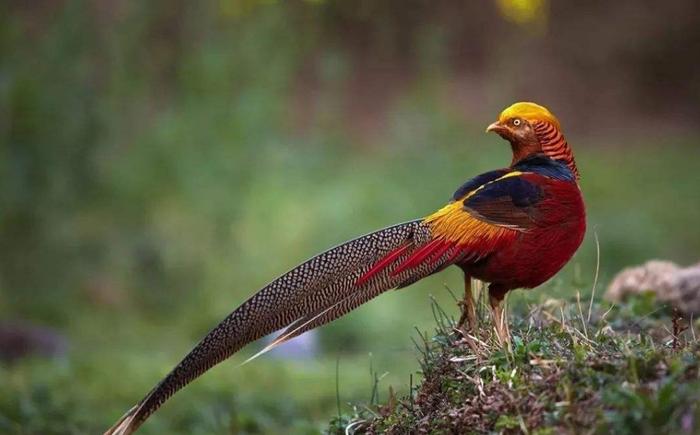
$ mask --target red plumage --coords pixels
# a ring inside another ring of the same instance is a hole
[[[491,283],[491,291],[501,296],[510,290],[518,288],[533,288],[542,284],[556,274],[571,258],[582,242],[586,230],[585,207],[577,185],[573,183],[548,179],[536,181],[546,193],[545,198],[537,205],[538,225],[522,233],[512,242],[498,249],[484,261],[480,261],[460,264],[467,274],[475,278]]]
[[[388,253],[356,281],[361,286],[388,268],[393,276],[429,262],[436,262],[450,250],[450,254],[445,263],[459,265],[469,276],[491,283],[492,292],[500,299],[507,291],[518,288],[533,288],[548,280],[568,262],[582,242],[586,227],[584,204],[577,183],[546,177],[534,172],[517,176],[539,189],[541,199],[530,207],[528,215],[532,220],[529,226],[521,231],[514,230],[502,232],[496,237],[478,240],[472,244],[459,244],[438,236],[420,246],[404,245]],[[514,223],[520,219],[506,213],[500,215],[501,220],[511,218]],[[408,253],[407,257],[395,266],[400,257]]]
[[[458,188],[449,204],[427,217],[388,227],[339,245],[315,256],[269,283],[232,312],[203,338],[181,362],[106,433],[112,435],[127,435],[134,431],[172,395],[190,382],[252,341],[278,330],[284,331],[272,344],[277,344],[336,319],[391,288],[402,288],[452,265],[458,265],[465,273],[465,294],[461,323],[467,319],[471,328],[476,326],[470,283],[472,277],[488,282],[492,316],[498,340],[503,343],[509,338],[501,301],[507,292],[516,288],[533,288],[551,278],[573,255],[583,240],[586,226],[584,205],[577,182],[579,174],[571,150],[560,131],[560,123],[546,108],[532,103],[516,103],[502,112],[498,120],[487,128],[510,141],[513,154],[512,166],[482,174],[468,181]]]

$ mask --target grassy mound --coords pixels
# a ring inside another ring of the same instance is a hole
[[[407,397],[396,398],[391,388],[386,403],[355,406],[353,415],[338,416],[330,425],[329,433],[428,433],[433,434],[501,432],[506,433],[700,433],[700,344],[695,335],[696,326],[685,320],[674,337],[670,310],[655,303],[651,296],[644,296],[615,307],[552,301],[511,317],[513,343],[505,350],[497,345],[484,304],[480,304],[480,328],[475,332],[466,334],[454,329],[454,322],[437,304],[433,305],[437,326],[434,336],[422,333],[416,343],[420,354],[422,380]]]

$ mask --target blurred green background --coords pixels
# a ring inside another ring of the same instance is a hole
[[[65,0],[28,2],[4,1],[0,8],[0,433],[99,433],[141,398],[203,335],[248,296],[276,276],[327,247],[381,227],[427,214],[443,204],[466,178],[509,163],[509,145],[483,131],[505,106],[520,99],[544,103],[558,115],[577,156],[589,215],[589,234],[574,260],[557,277],[534,292],[514,292],[513,310],[552,296],[569,298],[590,292],[596,261],[595,231],[600,239],[601,284],[622,267],[658,256],[685,264],[697,261],[700,248],[700,146],[700,31],[698,2],[496,0],[492,1],[334,0],[283,1],[263,0],[175,1]],[[143,433],[317,433],[336,413],[336,362],[341,406],[371,398],[371,369],[381,376],[380,401],[390,385],[403,394],[418,364],[411,340],[414,329],[432,330],[429,294],[457,314],[445,285],[459,292],[461,275],[453,269],[398,292],[391,292],[319,331],[316,351],[300,359],[267,356],[242,367],[236,367],[257,348],[252,346],[179,393],[143,427]]]

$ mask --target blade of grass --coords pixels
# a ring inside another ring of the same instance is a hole
[[[583,315],[581,303],[580,293],[578,290],[576,294],[577,300],[577,305],[581,322],[586,339],[589,339],[588,335],[587,330],[586,320]]]
[[[587,321],[590,322],[592,311],[593,303],[599,276],[600,266],[600,245],[598,236],[597,231],[594,231],[594,235],[596,244],[596,266],[594,278],[589,306],[588,313]]]
[[[342,417],[341,416],[341,404],[340,400],[339,383],[339,355],[336,359],[336,370],[335,374],[336,380],[336,402],[338,417],[338,421],[340,422]]]

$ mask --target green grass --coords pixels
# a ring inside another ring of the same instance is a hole
[[[437,326],[434,335],[420,334],[416,344],[420,357],[420,380],[407,395],[399,396],[390,389],[383,402],[372,401],[356,405],[353,413],[346,413],[331,421],[328,431],[332,433],[431,433],[522,433],[543,434],[566,433],[618,433],[622,434],[697,433],[700,429],[700,343],[694,334],[699,322],[673,340],[668,308],[654,303],[653,297],[642,296],[617,307],[594,304],[589,322],[586,305],[558,300],[532,307],[515,315],[512,342],[506,349],[496,344],[483,306],[480,329],[466,337],[454,328],[454,320],[436,304],[432,305]]]

